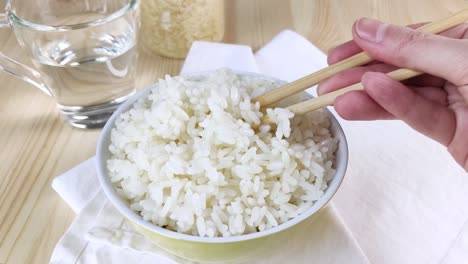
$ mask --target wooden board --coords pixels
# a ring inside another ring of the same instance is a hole
[[[74,219],[74,214],[71,210],[50,187],[53,178],[94,155],[97,139],[101,130],[82,130],[71,127],[63,122],[56,108],[53,98],[44,95],[39,90],[4,73],[0,73],[0,159],[3,163],[0,167],[0,263],[48,263],[52,251],[56,243]],[[290,28],[302,34],[325,51],[349,39],[352,24],[358,17],[367,16],[398,24],[406,24],[437,19],[457,10],[468,6],[468,1],[458,0],[395,0],[391,1],[377,0],[256,0],[227,0],[226,5],[226,29],[225,42],[251,45],[255,49],[259,48],[283,29]],[[140,56],[137,87],[141,88],[147,86],[165,74],[177,75],[184,61],[145,55]],[[0,50],[22,61],[26,61],[12,33],[5,29],[0,31]]]

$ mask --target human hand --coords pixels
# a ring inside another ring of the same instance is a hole
[[[348,120],[363,120],[400,119],[416,130],[446,146],[448,150],[458,163],[468,171],[468,24],[463,24],[448,30],[439,35],[422,33],[409,28],[386,24],[380,22],[376,20],[363,18],[357,21],[353,27],[353,40],[338,47],[331,52],[328,58],[329,64],[333,64],[364,50],[369,55],[377,61],[364,66],[353,68],[340,73],[320,83],[318,89],[319,94],[327,93],[361,81],[365,88],[365,91],[355,91],[349,92],[337,98],[334,106],[339,115]],[[383,73],[392,71],[398,68],[408,68],[427,73],[401,83],[390,78]]]

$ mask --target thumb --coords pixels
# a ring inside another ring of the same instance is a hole
[[[431,34],[423,33],[409,28],[387,24],[372,19],[364,18],[356,22],[353,29],[353,37],[355,42],[368,54],[375,59],[390,64],[405,68],[409,68],[431,74],[445,79],[453,83],[458,86],[462,86],[468,83],[468,46],[467,40],[454,39]]]

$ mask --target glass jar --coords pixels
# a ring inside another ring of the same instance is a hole
[[[141,9],[142,18],[141,39],[145,52],[156,53],[165,56],[175,58],[184,58],[187,54],[193,41],[201,40],[218,42],[222,40],[224,33],[224,0],[141,0]]]

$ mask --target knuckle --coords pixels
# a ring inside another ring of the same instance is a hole
[[[401,38],[397,41],[396,46],[395,48],[398,50],[404,50],[413,45],[414,45],[415,41],[417,41],[419,37],[420,38],[421,38],[420,34],[415,32],[415,33],[404,34],[399,37]]]
[[[410,120],[413,115],[413,110],[414,110],[410,105],[402,104],[404,105],[400,105],[399,113],[398,114],[400,118],[401,119],[405,121]]]
[[[453,73],[455,77],[455,85],[460,86],[468,85],[468,39],[465,44],[466,44],[466,49],[459,53],[458,59],[455,63],[455,65],[461,65],[458,67],[454,67],[454,71]]]
[[[410,33],[402,35],[400,39],[397,42],[395,46],[395,51],[396,59],[402,64],[408,66],[406,67],[410,67],[412,66],[407,64],[411,62],[408,58],[408,55],[412,53],[415,47],[421,43],[424,43],[429,37],[428,35],[421,32],[415,31]]]
[[[455,75],[458,76],[459,76],[458,79],[455,84],[458,86],[462,87],[465,91],[468,84],[468,66],[466,67],[460,67],[459,69],[459,73]],[[468,100],[468,97],[464,97],[467,98]]]
[[[464,23],[463,23],[461,27],[463,28],[462,37],[460,38],[464,39],[468,38],[468,23],[466,22]]]
[[[407,34],[402,35],[399,42],[397,44],[397,48],[400,49],[404,49],[413,44],[414,44],[414,42],[421,38],[423,38],[422,34],[419,32],[415,31],[415,32]]]
[[[460,100],[461,101],[461,105],[465,106],[465,104],[468,105],[468,84],[467,84],[459,87],[459,89],[458,89],[462,97]],[[468,83],[468,80],[468,79],[464,80],[467,81],[466,83]]]

